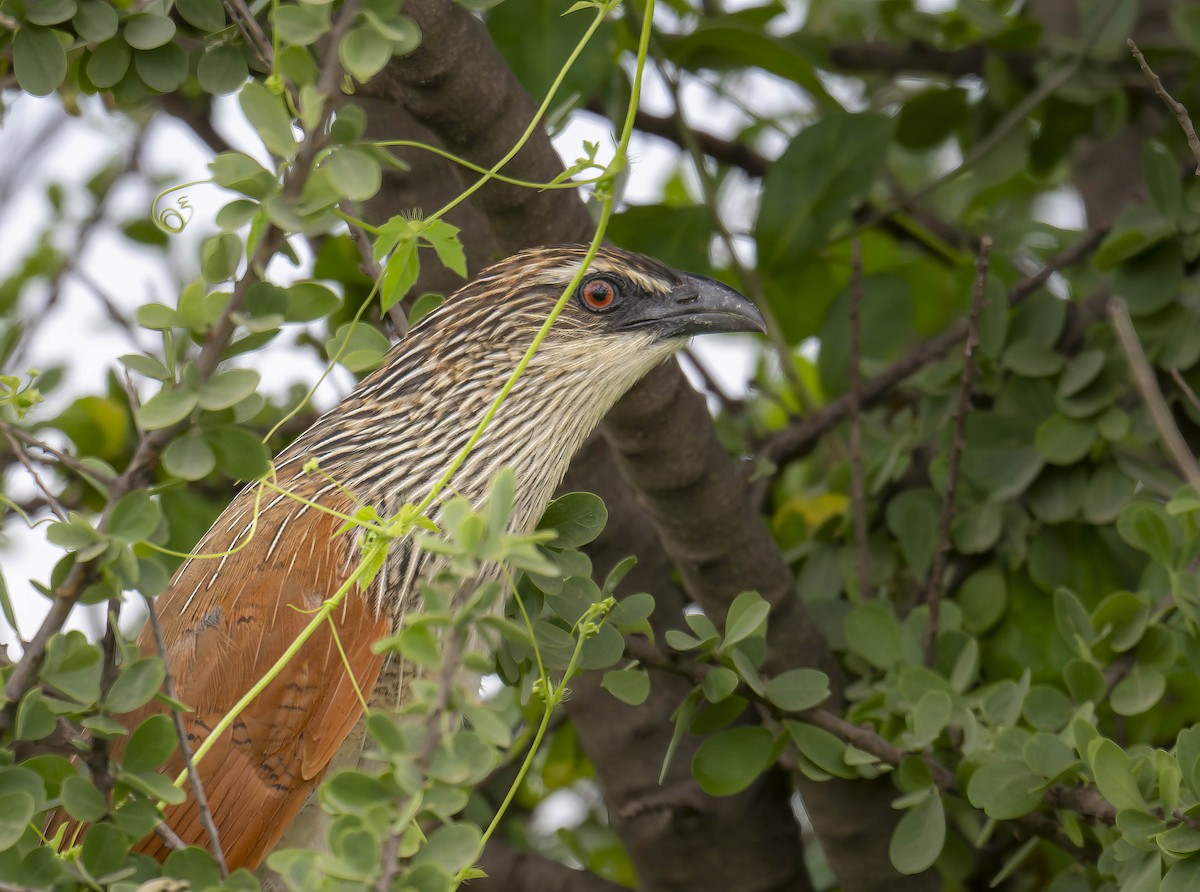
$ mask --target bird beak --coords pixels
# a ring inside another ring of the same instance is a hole
[[[681,283],[669,293],[641,302],[628,321],[619,326],[624,329],[653,329],[659,338],[688,337],[705,333],[767,332],[764,316],[750,300],[723,283],[705,276],[683,273]]]

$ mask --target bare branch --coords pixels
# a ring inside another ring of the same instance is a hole
[[[1156,429],[1165,450],[1183,479],[1194,486],[1200,485],[1200,467],[1178,428],[1160,390],[1153,370],[1143,350],[1125,305],[1117,298],[1109,301],[1109,312],[1119,345],[1129,366],[1136,387]]]
[[[1175,116],[1186,137],[1188,146],[1197,163],[1195,174],[1200,177],[1200,141],[1186,107],[1171,96],[1156,73],[1150,67],[1133,38],[1127,38],[1127,44],[1143,72],[1152,83],[1154,91]]]
[[[956,498],[962,454],[965,448],[966,432],[966,420],[970,407],[980,320],[986,302],[986,284],[990,251],[992,246],[991,238],[985,235],[981,240],[980,252],[976,260],[976,273],[963,352],[963,365],[953,423],[952,437],[947,462],[947,480],[939,519],[937,540],[927,583],[927,600],[929,616],[924,639],[925,660],[926,666],[933,666],[936,654],[936,644],[940,605],[944,590],[944,579],[951,538],[951,528],[956,511]]]
[[[228,866],[200,776],[195,766],[191,747],[181,712],[173,707],[170,711],[175,728],[188,780],[196,800],[200,820],[210,840],[210,851],[218,865],[222,878],[228,877]],[[156,649],[163,663],[165,675],[162,688],[167,696],[174,700],[177,696],[162,627],[154,599],[144,596]]]
[[[46,503],[57,517],[63,521],[67,520],[66,511],[42,478],[38,470],[29,459],[26,451],[13,435],[8,425],[0,421],[0,429],[9,443],[18,462],[23,466],[33,479],[34,483],[44,496]]]

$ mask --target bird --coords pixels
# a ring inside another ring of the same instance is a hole
[[[586,245],[552,245],[522,251],[485,269],[421,321],[391,349],[380,366],[277,456],[274,465],[277,491],[246,485],[196,546],[196,556],[183,562],[156,604],[176,698],[191,708],[182,717],[193,752],[244,693],[272,667],[309,621],[312,612],[342,585],[356,563],[355,537],[338,534],[343,521],[320,508],[349,516],[360,505],[373,505],[384,518],[423,498],[467,441],[589,253]],[[751,301],[717,280],[675,270],[652,258],[603,245],[485,434],[451,478],[449,488],[478,505],[501,468],[512,468],[518,481],[510,530],[532,530],[564,475],[572,455],[621,395],[696,334],[765,331],[763,316]],[[396,702],[401,671],[372,650],[372,643],[393,633],[417,597],[417,581],[430,572],[429,555],[406,541],[391,549],[382,569],[365,590],[352,591],[332,615],[345,656],[324,624],[213,744],[197,768],[228,867],[254,870],[276,846],[330,768],[361,744],[363,711],[350,672],[374,705]],[[209,839],[191,792],[186,802],[166,808],[164,822],[183,843],[205,846]],[[136,850],[162,860],[170,852],[158,834],[141,841]],[[149,623],[137,642],[143,654],[158,653]],[[130,728],[162,706],[153,702],[125,719]],[[164,766],[170,777],[184,768],[181,753]]]

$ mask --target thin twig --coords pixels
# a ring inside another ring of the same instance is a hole
[[[1158,386],[1154,372],[1144,352],[1124,303],[1114,297],[1109,304],[1109,312],[1119,345],[1130,368],[1134,383],[1154,425],[1165,450],[1183,479],[1194,486],[1200,485],[1200,467],[1174,421],[1170,410]]]
[[[243,0],[224,0],[224,5],[228,16],[237,26],[246,40],[251,46],[259,62],[267,72],[272,71],[272,45],[258,21]],[[331,51],[336,57],[337,49],[334,45]]]
[[[117,659],[121,600],[119,596],[110,600],[106,616],[106,622],[101,642],[102,654],[102,663],[100,677],[100,702],[104,701],[118,676]],[[107,736],[94,735],[90,742],[90,751],[87,762],[95,788],[102,794],[106,802],[111,806],[115,779],[112,775],[110,753],[111,741]]]
[[[426,774],[444,737],[452,699],[454,682],[459,665],[461,652],[465,644],[463,629],[455,627],[450,632],[442,655],[441,672],[437,696],[430,714],[425,720],[426,734],[422,747],[414,762],[421,775]],[[382,851],[381,862],[383,869],[374,887],[377,892],[390,892],[401,868],[399,849],[404,828],[394,828],[386,840]],[[409,797],[405,796],[397,803],[401,812],[406,809]]]
[[[1127,38],[1127,44],[1145,76],[1150,80],[1156,93],[1175,116],[1186,137],[1188,146],[1197,163],[1195,174],[1200,177],[1200,140],[1186,108],[1183,104],[1174,99],[1166,89],[1158,75],[1151,69],[1133,38]]]
[[[1173,379],[1183,392],[1192,406],[1200,412],[1200,399],[1195,392],[1177,369],[1171,369],[1170,373]]]
[[[727,413],[736,414],[744,408],[744,402],[728,394],[717,380],[709,368],[699,358],[690,347],[686,347],[679,353],[695,371],[703,382],[705,391],[713,396]]]
[[[173,720],[187,777],[196,800],[200,820],[210,840],[210,851],[218,865],[222,878],[228,877],[228,868],[216,825],[213,819],[201,779],[196,769],[190,745],[181,712],[173,708],[170,711]],[[144,596],[155,645],[164,666],[164,677],[163,688],[166,695],[173,700],[178,699],[171,671],[166,643],[157,609],[153,598]]]
[[[947,478],[939,520],[937,540],[927,582],[927,603],[929,614],[924,640],[925,664],[932,667],[936,656],[936,645],[940,606],[944,591],[944,578],[950,546],[951,528],[956,512],[956,497],[962,457],[966,438],[966,419],[970,409],[972,388],[975,370],[975,351],[978,346],[980,317],[986,304],[986,282],[992,241],[986,234],[981,240],[979,253],[976,260],[976,274],[967,324],[967,333],[963,351],[963,365],[953,421],[952,437],[947,462]]]
[[[0,429],[9,443],[17,460],[29,473],[38,489],[42,492],[47,504],[58,518],[65,522],[67,518],[67,513],[54,494],[46,484],[39,472],[30,460],[22,444],[18,442],[7,425],[3,425]]]
[[[181,850],[187,848],[187,844],[163,821],[155,827],[155,831],[159,837],[163,840],[167,847],[172,850]]]
[[[25,430],[0,419],[0,430],[10,437],[20,441],[28,447],[34,448],[46,453],[55,459],[58,465],[66,468],[90,483],[98,483],[104,486],[111,485],[115,479],[98,468],[88,466],[73,456],[60,450]]]
[[[849,428],[849,457],[851,498],[853,514],[856,562],[859,596],[863,600],[870,600],[874,596],[870,580],[870,555],[862,447],[861,393],[862,389],[861,360],[861,305],[863,297],[861,243],[856,237],[851,244],[851,277],[849,285]]]

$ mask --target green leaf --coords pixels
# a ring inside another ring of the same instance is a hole
[[[289,322],[309,322],[326,317],[333,312],[342,304],[337,294],[326,286],[316,282],[298,282],[286,288],[287,303],[284,318]]]
[[[296,142],[292,127],[292,119],[281,97],[273,93],[259,81],[251,80],[245,84],[239,96],[239,103],[245,115],[271,153],[285,159],[292,158],[296,149]]]
[[[25,25],[18,30],[12,40],[13,68],[19,86],[28,93],[39,96],[47,96],[54,92],[67,75],[67,58],[65,49],[57,34],[61,32],[34,25]]]
[[[923,577],[928,573],[936,545],[941,501],[931,488],[905,490],[888,503],[886,518],[888,529],[895,535],[906,563],[918,576]]]
[[[1077,463],[1089,453],[1096,438],[1095,426],[1090,422],[1077,420],[1061,415],[1053,415],[1038,426],[1035,435],[1035,447],[1046,462],[1053,465],[1067,466]]]
[[[784,724],[793,742],[804,758],[822,773],[837,777],[850,778],[857,776],[857,772],[846,763],[847,748],[845,743],[828,731],[800,721],[785,720]],[[801,770],[810,776],[815,776],[810,768],[806,769],[802,761]]]
[[[175,752],[178,741],[172,718],[164,714],[155,714],[144,720],[131,734],[123,755],[122,768],[127,773],[154,772]]]
[[[1179,175],[1179,163],[1161,142],[1151,139],[1142,146],[1141,157],[1143,174],[1152,203],[1166,217],[1177,219],[1183,215],[1183,188]]]
[[[422,236],[434,249],[441,263],[447,268],[464,278],[467,274],[465,252],[459,236],[459,229],[443,220],[439,219],[427,224],[422,231]]]
[[[915,705],[911,717],[912,736],[915,748],[922,748],[931,744],[944,729],[952,714],[953,704],[950,696],[943,691],[929,690],[924,693]]]
[[[87,822],[95,822],[107,814],[108,806],[103,796],[93,784],[82,777],[72,776],[64,781],[61,793],[64,808],[76,820]],[[0,847],[4,847],[3,832],[0,830]],[[5,807],[0,803],[0,808]],[[6,810],[0,814],[6,814]]]
[[[895,139],[897,143],[908,148],[924,149],[936,146],[950,136],[956,128],[967,121],[967,92],[961,87],[933,87],[923,91],[904,103],[897,119]]]
[[[268,472],[270,465],[270,457],[265,446],[257,435],[250,430],[229,426],[223,426],[205,430],[205,438],[215,453],[218,465],[224,473],[236,480],[256,480]]]
[[[161,520],[161,513],[158,506],[146,491],[135,491],[124,496],[113,508],[109,518],[109,534],[132,543],[145,540],[155,532]]]
[[[759,265],[770,270],[794,266],[802,258],[820,247],[835,225],[847,217],[850,210],[874,181],[891,138],[892,120],[883,114],[850,114],[832,113],[802,130],[768,170],[763,180],[762,201],[755,227]]]
[[[391,41],[381,36],[372,28],[364,26],[350,30],[342,39],[338,49],[339,59],[346,71],[361,83],[365,83],[379,73],[392,57],[393,45]]]
[[[771,732],[760,726],[741,726],[720,731],[706,739],[697,750],[693,760],[692,770],[695,778],[705,792],[713,796],[731,796],[747,788],[767,769],[773,760],[775,745]]]
[[[475,863],[475,852],[479,852],[479,846],[484,833],[474,824],[446,824],[431,833],[427,843],[413,860],[413,864],[432,864],[443,869],[446,873],[455,874]]]
[[[301,46],[312,45],[330,29],[330,6],[301,3],[296,5],[279,5],[272,10],[271,18],[280,39],[289,44]]]
[[[205,281],[211,283],[223,282],[233,277],[242,258],[244,244],[235,233],[223,232],[210,237],[204,241],[201,250],[201,272]]]
[[[963,583],[956,594],[956,600],[962,611],[962,623],[964,630],[973,635],[980,635],[993,628],[1005,613],[1007,602],[1007,586],[1004,575],[995,565],[989,565],[971,574]]]
[[[13,792],[0,795],[0,851],[13,848],[29,827],[35,813],[35,800],[28,792]]]
[[[201,479],[208,475],[216,467],[216,456],[212,449],[199,431],[194,429],[174,438],[164,451],[162,459],[164,467],[169,474],[182,479],[192,481]]]
[[[128,45],[119,37],[104,42],[87,54],[86,73],[92,84],[101,89],[107,89],[117,84],[126,74],[132,54]]]
[[[945,842],[946,830],[946,821],[941,797],[932,792],[928,797],[907,812],[896,825],[889,846],[889,856],[893,866],[901,875],[912,875],[922,873],[934,864],[941,852]]]
[[[394,249],[387,248],[392,251],[385,269],[380,291],[381,309],[385,312],[402,300],[418,278],[420,271],[420,261],[418,251],[418,241],[414,233],[404,231],[394,243]],[[380,256],[381,243],[385,241],[382,230],[386,230],[389,224],[381,228],[381,236],[375,247],[376,257]]]
[[[1180,293],[1184,278],[1183,259],[1179,242],[1174,240],[1164,242],[1121,263],[1113,273],[1112,284],[1114,295],[1125,302],[1131,316],[1138,317],[1155,313],[1172,303]]]
[[[1068,745],[1052,734],[1040,732],[1031,736],[1024,745],[1022,753],[1027,764],[1034,772],[1047,779],[1054,779],[1077,763],[1076,755]]]
[[[340,327],[334,336],[326,342],[326,352],[331,360],[335,360],[352,372],[361,372],[378,366],[391,346],[386,337],[373,327],[365,323],[350,323]]]
[[[755,634],[765,625],[770,611],[770,606],[757,591],[746,591],[738,595],[730,606],[725,621],[725,633],[722,643],[722,649],[728,649]]]
[[[394,55],[407,55],[421,45],[422,36],[419,26],[411,17],[400,13],[384,18],[369,7],[364,7],[363,16],[379,34],[392,42]]]
[[[25,21],[30,24],[48,26],[67,21],[75,15],[77,8],[75,0],[36,0],[28,4],[25,11]]]
[[[408,317],[408,323],[410,328],[414,327],[426,317],[445,302],[444,295],[428,292],[421,295],[412,302]]]
[[[185,50],[176,43],[168,43],[162,46],[149,50],[135,51],[133,55],[134,66],[141,80],[149,87],[161,93],[174,92],[186,79],[188,71],[188,59]]]
[[[962,472],[971,483],[989,493],[989,499],[999,501],[1019,495],[1036,477],[1042,468],[1044,461],[1033,444],[1033,431],[1027,418],[1016,418],[990,412],[974,412],[967,417],[967,440],[962,459]]]
[[[553,530],[557,535],[551,544],[556,548],[578,548],[595,540],[603,530],[609,514],[601,498],[585,491],[565,494],[552,501],[543,514],[537,526],[538,531]]]
[[[967,789],[967,797],[971,804],[983,810],[987,816],[996,820],[1009,820],[1021,817],[1037,808],[1042,803],[1044,779],[1030,771],[1020,762],[1000,761],[982,765],[971,777]]]
[[[274,192],[278,185],[276,176],[262,167],[256,160],[247,155],[236,152],[224,152],[217,155],[208,165],[216,183],[223,187],[249,196],[253,198],[261,199]]]
[[[40,676],[46,684],[70,698],[82,704],[93,704],[100,696],[100,667],[102,656],[99,647],[89,642],[80,632],[73,631],[55,636],[47,644],[47,654]]]
[[[178,389],[168,385],[141,406],[138,412],[139,424],[146,430],[155,430],[169,427],[187,418],[198,402],[198,396],[195,392]]]
[[[740,682],[738,674],[724,666],[718,666],[709,671],[704,678],[701,687],[706,699],[713,703],[718,703],[729,698],[738,687]]]
[[[197,65],[197,79],[202,89],[207,93],[214,95],[228,94],[239,90],[247,79],[249,72],[243,52],[237,46],[230,44],[219,44],[206,48]]]
[[[1166,514],[1163,507],[1157,503],[1141,501],[1130,504],[1121,512],[1117,522],[1117,531],[1128,544],[1150,555],[1155,562],[1165,567],[1174,567],[1174,547],[1178,537],[1178,522]]]
[[[890,606],[877,601],[872,601],[855,607],[845,619],[846,642],[850,650],[877,668],[886,669],[893,667],[903,659],[903,645],[901,629]]]
[[[79,0],[76,11],[72,19],[72,23],[79,37],[89,43],[95,43],[109,40],[118,32],[118,17],[113,7],[101,0]]]
[[[148,703],[157,693],[165,678],[165,672],[162,660],[156,657],[144,657],[136,660],[123,669],[112,686],[104,703],[105,709],[112,713],[119,714],[130,712]]]
[[[1176,862],[1170,867],[1163,878],[1160,888],[1160,892],[1191,892],[1200,887],[1200,859],[1192,858]]]
[[[378,191],[382,182],[379,160],[367,151],[356,147],[338,146],[333,149],[322,162],[321,167],[327,171],[336,189],[345,197],[355,201],[362,201],[372,198]]]
[[[805,668],[789,670],[768,680],[764,687],[766,697],[776,706],[786,711],[797,712],[812,708],[818,705],[830,696],[828,675],[818,670]]]
[[[1131,716],[1146,712],[1155,706],[1161,699],[1166,689],[1166,679],[1162,672],[1154,667],[1136,663],[1127,676],[1113,688],[1110,701],[1113,709],[1118,715]]]
[[[638,706],[645,702],[650,692],[650,680],[645,670],[635,669],[626,669],[622,670],[611,670],[604,673],[601,685],[620,701],[633,706]]]
[[[139,50],[148,50],[163,46],[173,39],[176,29],[174,22],[167,16],[149,13],[138,13],[126,19],[123,31],[124,38],[130,47]]]
[[[1129,756],[1113,741],[1105,739],[1097,739],[1089,745],[1089,759],[1097,786],[1104,797],[1118,809],[1130,809],[1145,810],[1147,806],[1135,780]]]
[[[181,17],[189,24],[202,32],[218,32],[226,27],[226,19],[223,6],[220,0],[176,0],[176,6]]]
[[[198,395],[198,403],[201,408],[212,411],[219,411],[236,405],[254,393],[260,381],[259,373],[250,369],[233,368],[217,372],[201,386]]]

